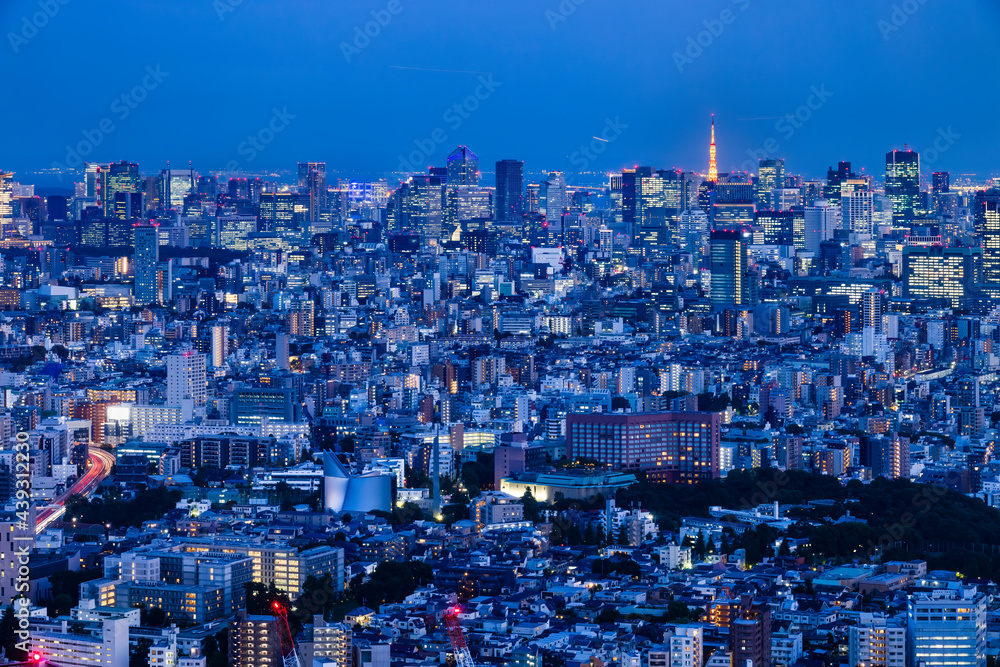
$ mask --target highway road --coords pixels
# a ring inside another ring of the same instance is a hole
[[[115,461],[114,455],[102,449],[90,449],[86,471],[61,495],[56,498],[48,505],[38,510],[36,517],[36,535],[44,531],[46,527],[65,513],[65,503],[72,496],[78,494],[86,496],[94,491],[98,486],[110,473]]]

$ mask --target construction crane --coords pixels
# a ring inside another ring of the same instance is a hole
[[[282,662],[283,667],[301,667],[287,618],[288,611],[286,607],[276,600],[272,606],[273,615],[276,623]]]
[[[458,620],[458,615],[461,611],[461,607],[455,607],[447,610],[444,614],[444,618],[447,628],[456,662],[456,667],[476,667],[467,645],[463,631]]]

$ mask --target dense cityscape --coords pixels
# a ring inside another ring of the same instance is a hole
[[[1000,10],[985,3],[855,2],[777,12],[753,0],[619,7],[596,0],[410,9],[409,0],[379,0],[377,6],[225,1],[108,4],[103,12],[69,0],[12,0],[0,60],[11,75],[0,170],[0,667],[997,667],[1000,656],[1000,181],[991,86]],[[66,56],[85,36],[86,56]]]

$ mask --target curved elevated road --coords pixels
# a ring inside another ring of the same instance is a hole
[[[102,449],[90,449],[86,471],[61,495],[55,499],[48,505],[38,510],[36,517],[36,535],[44,531],[46,527],[65,513],[65,503],[72,496],[77,494],[87,495],[93,492],[97,487],[110,473],[115,461],[114,455]]]

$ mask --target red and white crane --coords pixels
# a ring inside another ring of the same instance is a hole
[[[444,614],[444,620],[447,628],[456,662],[457,667],[476,667],[466,642],[463,630],[458,620],[458,614],[462,611],[461,608],[456,606],[447,610]]]
[[[288,609],[278,601],[275,601],[272,606],[273,615],[276,623],[279,641],[283,667],[301,667],[301,666],[287,619]]]

